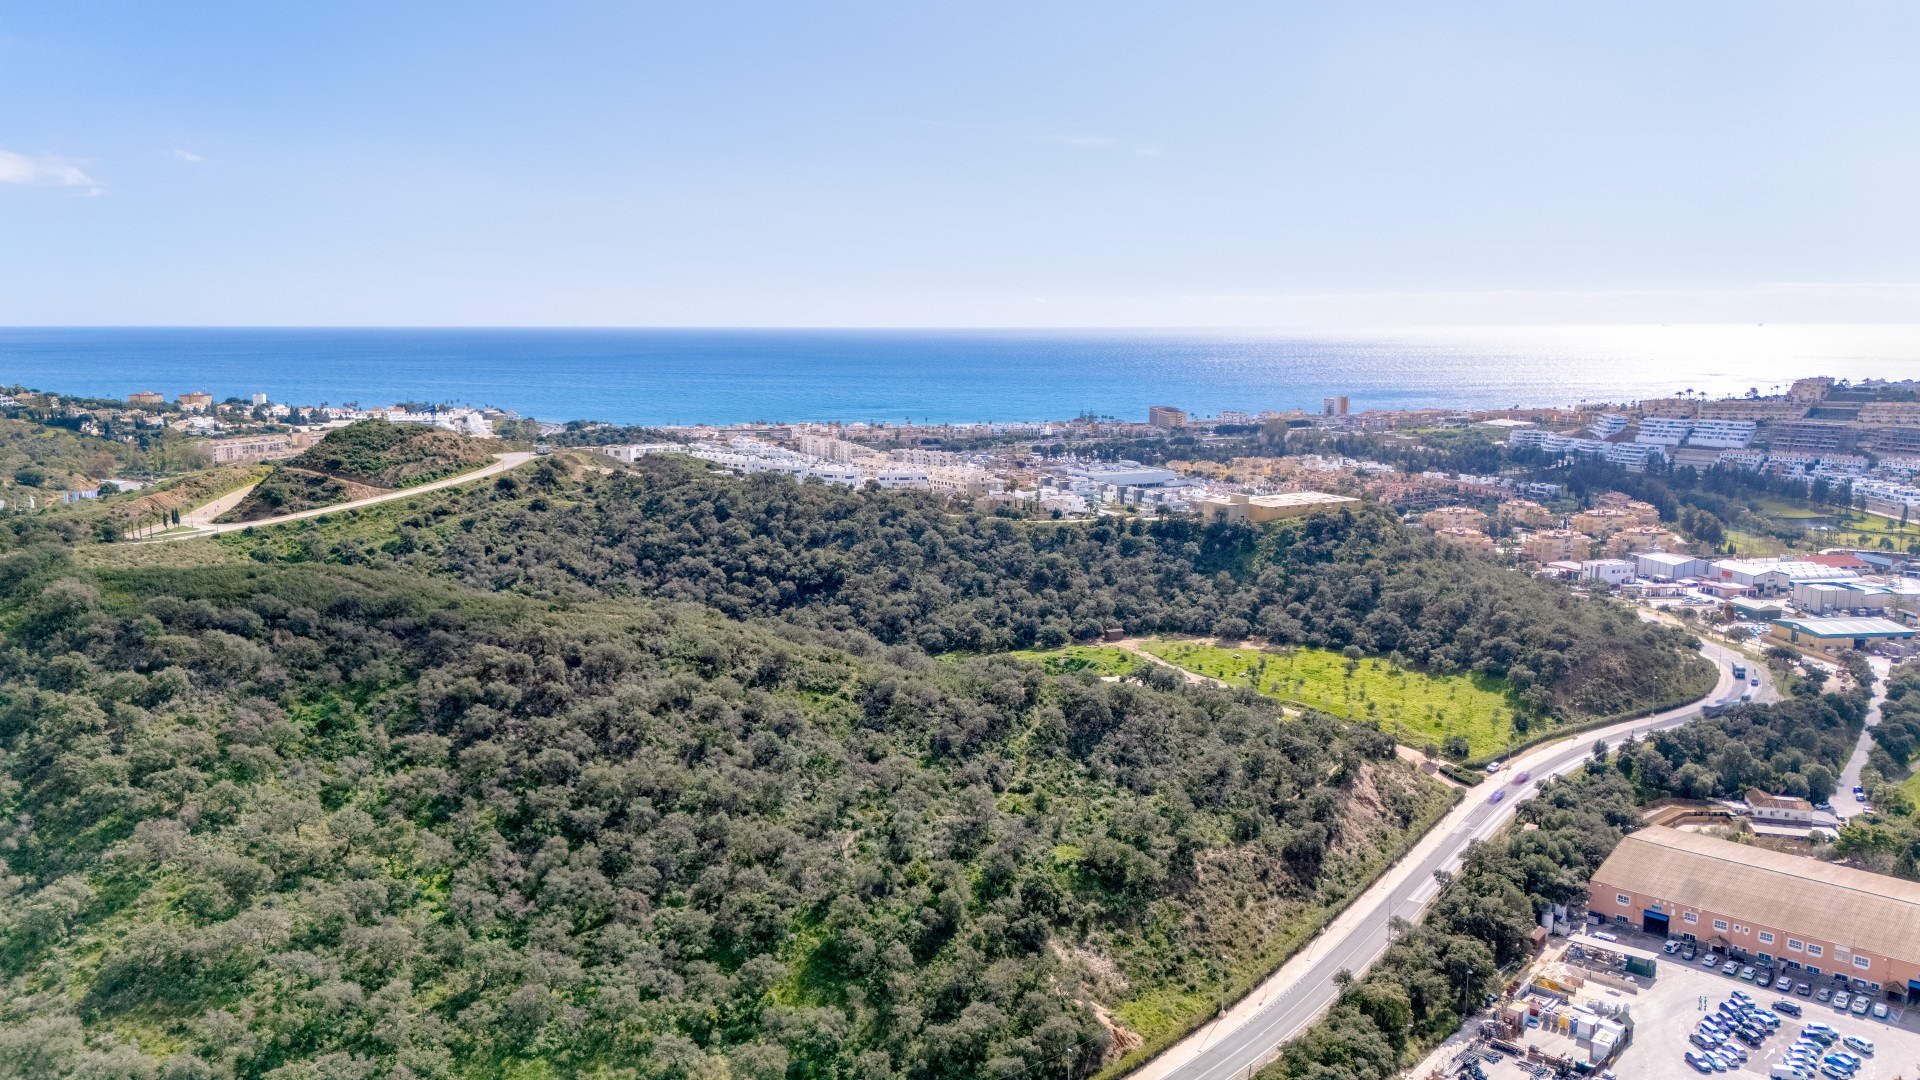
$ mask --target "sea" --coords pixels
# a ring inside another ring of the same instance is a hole
[[[1016,422],[1094,415],[1144,421],[1149,405],[1170,404],[1202,417],[1228,410],[1319,410],[1327,397],[1346,396],[1350,409],[1555,407],[1701,393],[1712,397],[1776,392],[1801,377],[1920,379],[1920,325],[1537,326],[1308,333],[1217,330],[114,328],[0,328],[0,384],[114,399],[142,390],[267,398],[297,406],[415,402],[496,407],[543,420],[665,425],[767,421]]]

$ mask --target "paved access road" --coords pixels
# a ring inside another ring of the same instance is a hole
[[[250,528],[270,526],[377,504],[465,483],[502,473],[523,464],[536,456],[528,451],[496,455],[495,464],[467,473],[426,484],[397,490],[377,496],[254,521],[204,525],[191,532],[170,533],[141,542],[159,542],[188,539]]]
[[[1131,1075],[1136,1080],[1236,1080],[1271,1058],[1280,1046],[1303,1031],[1338,997],[1334,976],[1344,969],[1360,975],[1386,950],[1391,917],[1417,921],[1439,888],[1434,871],[1457,869],[1470,842],[1490,836],[1510,818],[1518,801],[1533,794],[1540,778],[1570,771],[1588,758],[1595,740],[1605,739],[1611,746],[1648,732],[1678,726],[1696,717],[1702,704],[1735,704],[1751,687],[1731,677],[1735,662],[1753,668],[1750,658],[1721,646],[1704,643],[1700,652],[1721,669],[1714,692],[1690,705],[1590,732],[1523,754],[1480,785],[1467,791],[1465,801],[1309,946],[1223,1018],[1161,1054]],[[1511,782],[1521,771],[1531,774],[1528,782],[1518,786]],[[1498,803],[1488,801],[1496,789],[1505,793]]]
[[[1880,722],[1891,664],[1886,658],[1868,657],[1868,663],[1874,673],[1875,681],[1869,709],[1864,719],[1864,725],[1854,750],[1837,783],[1837,789],[1831,800],[1835,816],[1843,823],[1849,818],[1862,812],[1866,805],[1855,801],[1852,789],[1860,784],[1860,776],[1873,744],[1870,729]]]

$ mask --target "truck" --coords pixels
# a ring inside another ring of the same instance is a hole
[[[1733,676],[1736,681],[1744,681],[1747,677],[1747,670],[1745,666],[1736,664],[1732,669]]]

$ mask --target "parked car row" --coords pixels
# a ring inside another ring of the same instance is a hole
[[[1749,995],[1736,990],[1731,998],[1720,1003],[1717,1012],[1702,1019],[1688,1041],[1699,1049],[1687,1051],[1685,1061],[1700,1072],[1723,1072],[1736,1069],[1748,1059],[1747,1047],[1757,1047],[1780,1026],[1781,1021],[1775,1013],[1758,1007]]]
[[[1713,1014],[1703,1018],[1688,1040],[1696,1048],[1683,1055],[1689,1066],[1702,1073],[1734,1071],[1749,1059],[1747,1047],[1757,1047],[1781,1026],[1778,1013],[1799,1014],[1799,1005],[1790,1001],[1776,1002],[1773,1009],[1761,1009],[1750,995],[1737,990]],[[1852,1080],[1875,1048],[1871,1040],[1858,1036],[1842,1036],[1832,1027],[1817,1022],[1804,1025],[1796,1039],[1769,1068],[1769,1080],[1815,1080],[1819,1075],[1838,1080]],[[1835,1042],[1845,1049],[1834,1049]]]

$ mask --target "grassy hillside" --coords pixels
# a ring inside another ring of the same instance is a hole
[[[391,424],[383,420],[368,420],[334,431],[305,451],[281,464],[222,521],[249,521],[363,498],[388,490],[414,486],[490,465],[496,444],[417,424]]]
[[[1349,658],[1331,650],[1234,648],[1181,641],[1154,640],[1142,647],[1178,666],[1235,684],[1250,686],[1269,696],[1298,702],[1337,715],[1374,722],[1412,746],[1442,745],[1455,738],[1466,740],[1464,756],[1480,756],[1505,747],[1517,715],[1525,725],[1528,715],[1504,680],[1472,674],[1442,675],[1399,668],[1382,658]]]
[[[1085,1075],[1134,1038],[1101,1024],[1094,1002],[1151,1036],[1180,1029],[1302,937],[1446,803],[1446,795],[1398,761],[1379,732],[1318,716],[1283,723],[1263,698],[1058,675],[1003,657],[938,663],[855,634],[742,624],[685,606],[600,602],[564,607],[362,567],[305,565],[79,571],[53,546],[0,559],[0,622],[12,647],[0,676],[1,972],[10,985],[0,1044],[22,1074],[246,1076],[964,1077]]]

